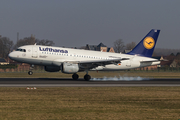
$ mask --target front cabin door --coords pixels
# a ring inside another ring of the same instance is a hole
[[[38,52],[37,47],[33,47],[32,56],[33,58],[37,58],[38,56]]]

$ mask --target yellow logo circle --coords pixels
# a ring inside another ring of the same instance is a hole
[[[153,48],[155,43],[153,38],[151,37],[146,37],[143,42],[144,47],[147,49],[152,49]]]

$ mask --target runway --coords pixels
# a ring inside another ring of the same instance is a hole
[[[133,80],[127,81],[123,80],[115,81],[110,80],[106,81],[97,81],[93,80],[89,81],[85,81],[82,79],[77,80],[73,80],[68,78],[0,78],[0,87],[112,87],[129,86],[180,86],[180,79],[157,79],[139,80]]]

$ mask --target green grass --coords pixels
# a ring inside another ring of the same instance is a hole
[[[151,119],[156,120],[176,120],[180,119],[180,87],[72,87],[50,88],[44,88],[40,87],[35,90],[28,90],[22,87],[20,88],[0,87],[0,119],[5,120],[33,120],[31,119],[40,120],[47,120],[51,119],[56,120],[81,120],[79,119],[86,120],[120,120],[129,120],[140,119],[147,120]],[[180,78],[179,72],[155,72],[135,71],[137,72],[129,71],[117,71],[115,72],[88,72],[93,77],[100,77],[107,76],[105,77],[124,76],[138,76],[152,78]],[[39,72],[35,72],[31,77],[26,73],[20,73],[0,73],[0,77],[24,77],[47,78],[71,78],[71,74],[64,74],[59,72],[55,73]],[[79,74],[82,79],[85,73],[83,72]]]
[[[0,90],[0,119],[5,120],[33,120],[31,119],[42,120],[52,119],[54,120],[58,119],[62,120],[66,119],[67,120],[105,120],[135,120],[133,119],[147,120],[151,119],[156,120],[176,120],[180,119],[180,87],[72,87],[50,88],[38,88],[35,90],[26,90],[26,88],[5,88],[1,87]]]
[[[135,77],[140,76],[140,77],[157,78],[180,78],[180,72],[163,72],[151,71],[145,72],[147,71],[120,71],[102,72],[90,71],[89,74],[94,78],[101,78],[105,76],[108,77],[117,77],[122,76]],[[72,78],[72,74],[66,74],[59,72],[51,72],[53,73],[47,72],[34,72],[34,74],[32,75],[28,75],[27,72],[13,72],[6,73],[1,72],[0,75],[1,78],[5,77],[26,78],[30,77],[31,78]],[[83,78],[86,73],[84,72],[80,72],[78,73],[81,79],[82,78]]]

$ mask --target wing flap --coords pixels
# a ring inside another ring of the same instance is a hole
[[[115,59],[103,60],[96,60],[82,61],[78,61],[78,63],[82,64],[95,63],[99,63],[110,64],[119,63],[123,60],[129,60],[129,58],[117,58],[119,59]]]
[[[82,61],[78,61],[78,62],[80,66],[80,67],[88,69],[91,69],[99,66],[103,66],[111,64],[116,64],[121,63],[122,60],[129,60],[129,58],[117,58],[119,59],[115,59],[103,60],[96,60]]]

